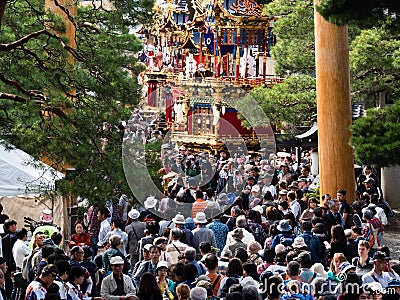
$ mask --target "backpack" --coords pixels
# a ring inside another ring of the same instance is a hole
[[[373,231],[372,226],[371,224],[367,223],[367,230],[364,236],[364,239],[369,242],[370,248],[371,250],[375,244],[375,239]]]
[[[285,246],[291,246],[293,244],[294,238],[292,235],[287,235],[289,236],[281,236],[280,239],[280,244],[284,245]]]
[[[35,274],[34,270],[32,266],[32,260],[35,253],[35,252],[31,251],[33,252],[28,256],[27,256],[23,259],[22,270],[22,277],[29,282],[33,281],[35,277]]]
[[[380,220],[378,218],[374,218],[370,220],[372,225],[374,229],[377,229],[377,235],[376,233],[377,243],[379,247],[382,243],[383,239],[384,227]]]
[[[262,245],[264,245],[267,235],[262,225],[256,223],[252,223],[248,225],[256,241],[260,243]]]

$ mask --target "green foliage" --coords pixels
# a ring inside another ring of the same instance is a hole
[[[259,103],[272,125],[276,131],[282,130],[294,132],[294,126],[312,126],[314,116],[316,113],[316,83],[315,78],[307,75],[293,75],[286,78],[286,80],[281,84],[276,85],[271,88],[257,88],[251,91],[251,95]]]
[[[383,20],[387,18],[398,17],[400,13],[400,4],[398,0],[320,0],[317,10],[324,18],[333,23],[338,25],[351,24],[355,24],[363,26],[374,26],[379,20]]]
[[[148,17],[152,8],[152,1],[124,1],[125,7],[118,1],[109,1],[115,9],[104,9],[91,6],[78,8],[77,16],[69,15],[76,28],[75,44],[77,48],[70,48],[68,38],[57,35],[65,31],[65,23],[61,21],[60,17],[45,11],[44,1],[36,0],[8,1],[2,21],[0,35],[0,122],[1,126],[0,137],[31,154],[36,158],[43,158],[53,166],[59,169],[70,167],[76,168],[73,181],[60,182],[61,191],[72,190],[72,195],[79,195],[92,201],[103,201],[117,184],[124,194],[131,191],[126,183],[122,165],[121,142],[115,126],[119,121],[128,119],[130,115],[129,106],[137,103],[140,96],[140,87],[137,82],[137,74],[144,69],[137,62],[136,53],[142,48],[141,41],[131,34],[131,26]],[[31,37],[10,48],[11,43],[26,37]],[[110,129],[102,130],[104,121],[111,124]],[[140,5],[130,12],[126,9],[134,5]]]
[[[352,90],[356,98],[369,100],[369,106],[374,106],[376,100],[380,92],[386,92],[387,98],[394,99],[399,99],[400,93],[399,77],[400,71],[400,48],[399,31],[387,26],[379,26],[367,30],[363,30],[359,36],[355,39],[351,45],[350,58],[350,67],[352,82]]]
[[[355,148],[355,158],[357,163],[362,164],[370,164],[376,167],[386,167],[400,164],[400,157],[397,155],[400,150],[400,102],[398,99],[392,106],[388,106],[380,109],[368,109],[366,117],[356,120],[350,128],[353,134],[350,143]]]
[[[274,24],[273,31],[277,38],[277,44],[272,48],[271,53],[276,60],[275,71],[278,75],[284,76],[290,73],[297,73],[312,74],[315,69],[315,55],[314,20],[314,15],[313,0],[308,0],[304,1],[294,0],[289,1],[285,0],[276,0],[266,5],[264,11],[268,16],[278,16],[279,18]]]

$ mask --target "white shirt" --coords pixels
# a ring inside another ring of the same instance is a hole
[[[110,230],[110,224],[108,220],[106,219],[100,223],[100,229],[98,237],[98,241],[97,245],[102,248],[106,241],[105,242],[105,238],[107,234]]]
[[[300,217],[301,213],[301,207],[297,200],[293,200],[295,201],[290,202],[290,208],[294,215],[297,221]]]
[[[123,208],[122,219],[124,223],[127,219],[127,211],[129,199],[128,198],[124,193],[120,198],[119,201],[118,206],[122,207]]]
[[[269,191],[274,198],[277,194],[275,186],[268,184],[269,185],[264,185],[262,188],[262,195],[264,195]]]
[[[384,290],[388,285],[389,281],[394,280],[392,279],[399,280],[400,280],[400,276],[395,272],[383,272],[381,273],[383,274],[379,275],[373,271],[367,273],[362,276],[362,281],[363,285],[370,283],[376,282],[375,277],[377,280],[381,285]],[[374,278],[371,274],[371,272],[374,276]]]
[[[126,255],[126,249],[128,241],[128,234],[120,229],[118,228],[117,228],[112,231],[109,231],[106,235],[104,239],[104,242],[108,242],[111,236],[114,235],[118,235],[121,239],[122,245],[123,246],[118,249],[123,253],[121,254]]]
[[[368,208],[373,207],[375,208],[376,214],[373,216],[379,219],[385,227],[388,223],[388,220],[386,215],[384,211],[385,210],[378,206],[375,206],[377,205],[370,203],[367,208],[363,208],[362,210],[363,214]]]
[[[16,239],[18,240],[14,243],[13,249],[12,247],[12,252],[16,265],[16,267],[22,269],[23,261],[23,259],[27,256],[31,254],[31,251],[24,241],[20,239]]]

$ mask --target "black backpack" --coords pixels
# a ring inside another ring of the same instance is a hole
[[[249,228],[255,239],[258,242],[262,245],[264,245],[267,235],[262,225],[255,223],[251,223],[250,225],[249,223]]]

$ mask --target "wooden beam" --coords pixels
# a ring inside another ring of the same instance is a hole
[[[317,90],[318,145],[319,161],[320,189],[321,195],[327,193],[331,194],[333,198],[336,198],[336,191],[343,187],[347,192],[347,197],[350,202],[354,201],[355,195],[354,163],[353,150],[348,144],[351,134],[348,128],[352,121],[350,97],[349,54],[348,43],[348,30],[347,26],[337,26],[327,21],[315,11],[315,35]],[[319,1],[315,0],[315,4]]]

